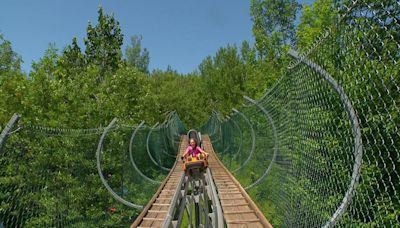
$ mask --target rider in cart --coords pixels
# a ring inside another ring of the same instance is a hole
[[[195,139],[191,138],[189,142],[189,145],[186,150],[184,154],[183,153],[183,157],[185,157],[189,155],[188,160],[190,161],[194,157],[198,160],[206,158],[209,155],[204,150],[199,147],[197,142]]]

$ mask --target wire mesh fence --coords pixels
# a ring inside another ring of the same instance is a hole
[[[248,99],[249,103],[226,117],[214,112],[201,131],[210,135],[214,147],[222,161],[238,179],[272,224],[278,227],[316,227],[320,226],[367,227],[383,226],[394,227],[400,225],[400,130],[400,74],[399,70],[400,46],[400,4],[397,0],[378,1],[367,0],[363,1],[338,1],[339,18],[308,50],[300,54],[294,51],[288,53],[293,59],[286,71],[274,86],[258,102]],[[0,146],[0,227],[58,227],[73,226],[79,227],[124,226],[130,224],[142,206],[146,203],[175,162],[180,135],[185,133],[183,125],[176,113],[170,112],[164,123],[150,127],[141,124],[137,126],[127,126],[118,123],[108,128],[107,134],[103,134],[106,128],[84,129],[62,129],[17,125],[1,137],[7,135],[7,142]],[[124,206],[118,197],[138,206],[139,209]],[[105,182],[117,197],[112,197],[99,176],[103,176]],[[96,148],[99,155],[96,162]]]
[[[0,152],[0,227],[125,227],[131,224],[142,208],[150,199],[167,173],[158,166],[150,162],[149,154],[155,157],[160,164],[170,167],[174,164],[177,150],[179,135],[184,134],[184,127],[175,113],[169,113],[166,121],[155,130],[142,124],[138,126],[128,126],[116,123],[104,134],[106,128],[90,129],[59,129],[36,126],[23,126],[23,119],[7,133],[7,140],[3,145]],[[146,142],[151,131],[150,139],[152,147],[147,150]],[[99,148],[99,158],[96,162],[96,148]],[[99,175],[105,180],[103,184]],[[104,140],[100,140],[102,135],[104,135]],[[105,185],[109,187],[108,191]]]
[[[231,170],[244,186],[249,185],[249,178],[256,184],[248,190],[273,225],[286,227],[351,226],[359,226],[372,227],[377,226],[394,227],[400,224],[399,176],[400,150],[400,119],[399,115],[400,89],[399,82],[400,32],[399,25],[400,5],[398,1],[342,1],[339,9],[340,15],[336,23],[323,34],[307,51],[300,55],[293,51],[289,54],[294,58],[286,72],[272,88],[258,102],[245,106],[235,113],[223,120],[215,114],[203,128],[212,135],[213,144],[227,167]],[[244,116],[248,117],[249,123],[238,119]],[[255,141],[254,153],[250,155],[252,150],[251,141]],[[240,155],[246,156],[238,156],[238,145],[242,145]],[[273,151],[278,148],[275,161]],[[250,134],[254,130],[255,139]],[[236,171],[241,165],[245,166]],[[240,127],[235,127],[234,122]]]

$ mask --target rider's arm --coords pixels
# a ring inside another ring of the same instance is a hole
[[[202,148],[198,147],[200,152],[206,155],[207,155],[209,154],[205,152]]]
[[[185,157],[189,151],[190,148],[188,146],[187,148],[183,155],[181,156],[184,157]]]

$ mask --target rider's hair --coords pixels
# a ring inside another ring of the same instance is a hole
[[[198,145],[197,140],[194,138],[190,138],[189,142],[191,142],[193,140],[195,143],[195,149]]]

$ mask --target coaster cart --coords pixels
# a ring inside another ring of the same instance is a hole
[[[199,176],[202,172],[203,174],[208,166],[208,162],[206,157],[201,154],[200,153],[199,159],[196,157],[187,156],[185,157],[181,157],[183,161],[183,168],[186,174],[186,175],[195,176],[193,177]],[[187,134],[189,143],[190,139],[195,139],[198,144],[202,149],[204,147],[203,146],[201,138],[201,134],[196,131],[192,129],[190,130],[189,130]]]
[[[199,158],[190,156],[181,157],[183,164],[183,168],[185,172],[184,178],[184,182],[179,193],[185,196],[181,202],[180,206],[181,210],[179,212],[178,218],[182,218],[184,209],[188,215],[189,227],[193,227],[197,228],[202,227],[212,227],[212,218],[214,218],[213,211],[214,210],[209,203],[213,201],[209,198],[210,194],[208,192],[210,188],[208,186],[213,182],[210,171],[208,168],[208,164],[207,157],[200,153]],[[188,137],[188,144],[192,138],[197,142],[198,146],[203,149],[203,144],[201,138],[201,134],[192,129],[188,131],[187,135]],[[176,227],[182,227],[179,222]],[[195,220],[193,225],[193,219]]]

